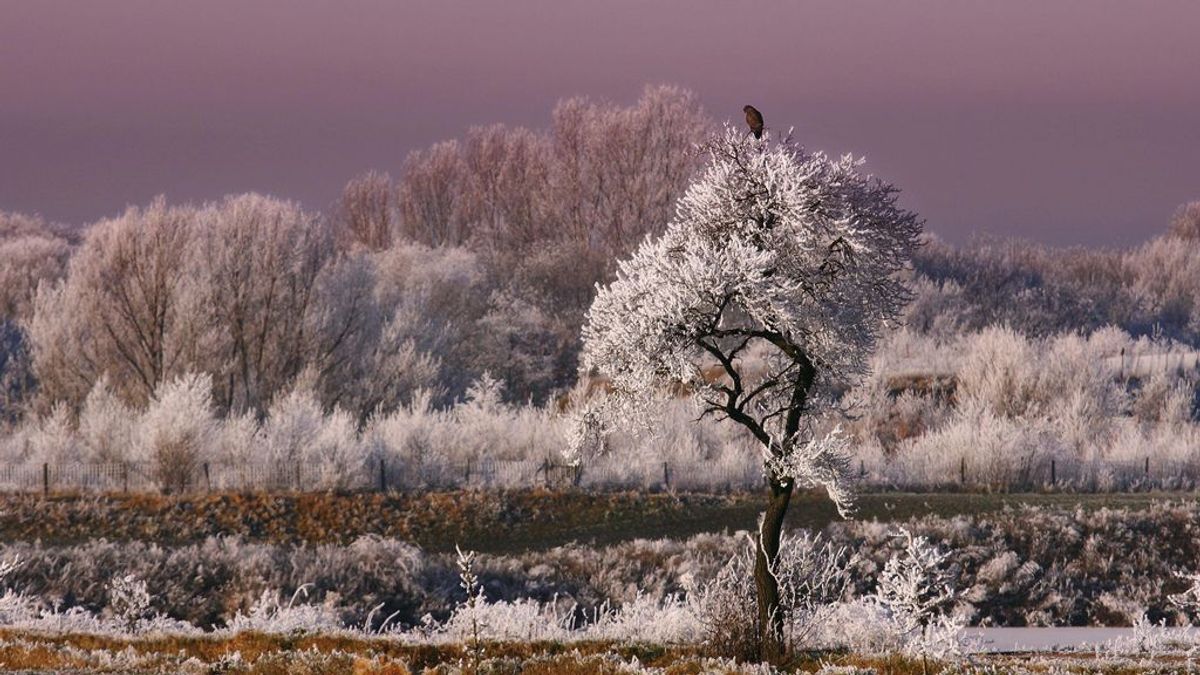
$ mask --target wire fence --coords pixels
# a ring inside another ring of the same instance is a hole
[[[1040,491],[1105,492],[1158,490],[1194,490],[1200,487],[1200,458],[1165,459],[1146,456],[1138,459],[1084,459],[1038,456],[1015,457],[996,462],[973,462],[965,456],[958,461],[957,471],[948,471],[944,468],[936,472],[887,466],[874,467],[859,465],[859,480],[863,486],[895,490],[948,490],[961,489],[993,492]]]
[[[163,492],[296,491],[347,490],[408,491],[451,489],[516,489],[538,487],[557,489],[573,488],[597,490],[632,489],[658,489],[736,491],[762,486],[761,469],[751,463],[733,465],[685,464],[651,461],[606,461],[578,467],[544,460],[488,460],[430,463],[378,460],[357,471],[337,471],[304,463],[198,463],[193,466],[163,468],[150,463],[133,462],[100,464],[74,463],[0,464],[0,491],[57,493],[68,492]]]
[[[71,492],[167,492],[294,491],[349,490],[404,491],[471,489],[573,488],[591,490],[666,490],[728,492],[758,489],[764,485],[761,467],[750,458],[739,462],[678,462],[605,458],[575,467],[546,460],[480,460],[434,463],[380,459],[353,471],[312,465],[301,462],[249,463],[197,463],[166,468],[138,462],[98,464],[76,463],[0,464],[0,491],[56,493]],[[1081,460],[1033,457],[997,464],[974,464],[964,456],[955,471],[920,471],[914,477],[895,467],[858,464],[855,478],[860,490],[915,490],[1029,491],[1052,490],[1087,492],[1143,490],[1193,490],[1200,487],[1200,459]]]

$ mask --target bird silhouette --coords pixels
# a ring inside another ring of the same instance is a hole
[[[764,122],[762,114],[754,107],[750,105],[745,105],[743,109],[745,114],[746,121],[751,131],[756,139],[761,139],[762,134],[764,127]]]

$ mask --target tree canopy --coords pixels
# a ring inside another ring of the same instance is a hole
[[[882,327],[897,317],[910,296],[900,276],[918,244],[921,224],[916,215],[897,206],[897,189],[860,171],[861,160],[810,153],[791,141],[756,140],[742,132],[728,128],[705,144],[708,164],[679,202],[676,216],[660,238],[648,238],[618,269],[617,280],[599,290],[584,328],[584,366],[609,376],[616,400],[632,401],[653,395],[668,383],[679,382],[693,391],[705,412],[743,424],[762,444],[770,481],[795,480],[822,484],[842,504],[835,436],[817,440],[804,419],[831,400],[822,394],[861,375]],[[716,365],[722,377],[710,376]]]

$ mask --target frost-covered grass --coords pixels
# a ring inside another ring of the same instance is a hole
[[[825,539],[855,557],[849,592],[854,598],[870,595],[889,558],[897,551],[896,527],[901,524],[946,550],[958,593],[955,609],[969,624],[987,626],[1129,626],[1143,619],[1181,626],[1195,613],[1170,598],[1190,587],[1180,571],[1195,572],[1200,553],[1194,533],[1200,505],[1185,501],[1134,509],[1086,509],[1069,507],[1016,507],[968,516],[921,516],[895,523],[843,522],[824,528]],[[219,536],[172,547],[144,541],[84,540],[64,545],[14,541],[0,546],[0,560],[21,560],[5,582],[60,612],[77,609],[103,617],[112,614],[112,580],[130,575],[145,584],[151,599],[142,616],[161,615],[208,629],[225,626],[240,612],[248,622],[279,605],[321,606],[330,620],[343,627],[418,626],[425,615],[444,621],[463,597],[453,556],[393,539],[367,536],[344,543],[288,544]],[[511,603],[496,611],[513,618],[523,615],[579,621],[603,607],[617,608],[684,597],[700,583],[713,578],[745,543],[739,535],[715,533],[680,539],[638,539],[608,546],[571,544],[521,552],[480,554],[475,569],[488,601]]]
[[[803,654],[781,668],[708,656],[696,647],[665,647],[651,644],[584,641],[567,644],[556,642],[489,642],[483,645],[481,658],[475,660],[466,644],[417,645],[375,636],[285,636],[245,633],[232,636],[125,638],[85,635],[52,636],[6,631],[0,634],[0,668],[94,672],[130,671],[171,673],[379,673],[399,675],[413,673],[501,673],[524,672],[551,675],[663,675],[685,673],[732,675],[766,675],[779,672],[805,672],[826,675],[909,675],[923,672],[921,661],[900,656],[871,657],[837,653]],[[1095,660],[989,658],[973,664],[930,663],[930,673],[1041,673],[1045,672],[1068,673],[1094,672]],[[1143,673],[1156,671],[1126,665],[1113,673]]]
[[[0,549],[0,668],[138,669],[165,672],[201,672],[212,667],[239,672],[343,671],[392,667],[407,673],[440,663],[482,672],[504,672],[521,662],[537,672],[768,672],[711,657],[734,652],[720,639],[749,607],[748,540],[745,532],[701,535],[684,540],[635,540],[612,546],[571,545],[515,554],[453,554],[429,552],[396,540],[366,537],[345,545],[277,545],[223,537],[177,547],[99,540],[68,546],[10,542]],[[1197,619],[1190,576],[1200,555],[1193,532],[1200,510],[1196,503],[1161,503],[1141,510],[1016,508],[970,517],[916,517],[904,525],[854,521],[830,525],[818,538],[800,533],[786,539],[778,573],[789,606],[788,636],[796,642],[800,670],[874,668],[878,672],[921,672],[919,656],[929,656],[932,672],[1152,672],[1187,665],[1193,645],[1162,639],[1161,626],[1185,625]],[[1134,631],[1095,654],[1061,654],[1020,661],[972,654],[973,646],[957,639],[957,627],[965,625],[1128,625]]]
[[[1186,657],[1053,654],[1034,656],[977,656],[966,662],[931,662],[926,670],[920,660],[901,656],[876,657],[839,653],[802,654],[781,669],[703,655],[698,648],[583,641],[567,645],[555,642],[486,642],[481,659],[473,660],[467,646],[459,644],[416,645],[374,636],[284,636],[249,633],[227,636],[128,638],[87,635],[50,636],[9,630],[0,632],[0,668],[15,670],[90,672],[127,671],[197,675],[215,672],[282,675],[286,673],[381,673],[387,675],[407,675],[411,673],[499,673],[526,672],[547,675],[672,675],[691,672],[718,675],[765,675],[782,672],[828,675],[917,675],[925,672],[970,675],[1011,675],[1108,673],[1112,675],[1185,672],[1191,663]]]

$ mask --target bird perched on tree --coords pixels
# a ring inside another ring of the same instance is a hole
[[[761,139],[762,134],[764,127],[764,122],[762,114],[755,108],[751,105],[747,105],[743,108],[745,115],[746,121],[751,131],[756,139]]]

